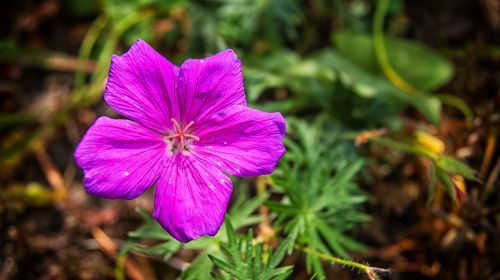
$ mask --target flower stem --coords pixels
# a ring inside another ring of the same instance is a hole
[[[90,58],[92,50],[96,43],[98,38],[101,34],[102,30],[105,28],[108,23],[109,19],[104,16],[100,16],[94,21],[85,36],[81,45],[79,53],[79,60],[83,63],[87,63]],[[75,90],[80,90],[83,88],[85,81],[85,73],[80,69],[75,72],[75,76],[74,85]]]
[[[376,272],[387,272],[390,270],[374,267],[373,267],[350,260],[343,259],[325,254],[312,249],[307,247],[301,247],[295,244],[295,248],[300,250],[310,255],[318,257],[331,263],[339,264],[341,265],[359,269],[360,270],[367,274],[368,278],[372,280],[380,280]]]
[[[377,4],[374,18],[373,27],[373,42],[375,54],[378,62],[381,67],[383,72],[393,85],[409,93],[414,94],[419,94],[418,90],[404,80],[396,71],[391,65],[387,54],[384,40],[383,27],[384,21],[389,4],[391,0],[379,0]]]
[[[372,38],[375,55],[379,65],[387,79],[396,87],[407,93],[407,94],[401,93],[399,97],[412,104],[431,122],[436,125],[440,125],[440,117],[439,113],[441,108],[441,102],[435,97],[429,95],[428,93],[420,91],[401,77],[391,63],[386,48],[383,25],[384,27],[384,20],[389,6],[390,0],[378,0],[376,6],[375,15],[373,21],[373,34]]]

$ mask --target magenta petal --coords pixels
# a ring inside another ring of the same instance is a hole
[[[196,123],[200,120],[232,105],[246,105],[245,95],[243,85],[242,69],[240,61],[232,50],[226,50],[212,56],[202,59],[191,59],[187,60],[181,65],[179,75],[179,99],[180,107],[184,109],[181,113],[181,120],[186,123],[192,121]]]
[[[153,216],[173,237],[182,242],[187,242],[205,235],[214,236],[221,226],[232,191],[232,184],[229,178],[208,162],[200,158],[195,158],[191,155],[187,156],[177,154],[171,158],[167,168],[161,176],[156,185],[154,212]]]
[[[160,135],[132,121],[111,119],[107,117],[100,117],[89,129],[76,149],[74,156],[77,163],[84,171],[84,183],[87,193],[113,199],[120,198],[133,199],[142,193],[157,180],[159,173],[163,167],[162,163],[164,159],[166,147],[165,143]]]
[[[176,84],[178,67],[172,64],[142,40],[138,40],[126,53],[121,56],[113,56],[112,59],[106,88],[104,96],[107,103],[114,109],[121,114],[147,127],[155,130],[159,132],[164,132],[173,125],[170,120],[173,117],[177,117],[179,109],[177,102]]]
[[[285,120],[280,113],[269,113],[263,112],[243,106],[233,106],[209,119],[205,120],[197,132],[200,140],[196,145],[194,152],[200,157],[204,157],[208,159],[218,166],[223,171],[235,176],[254,176],[270,174],[285,151],[285,149],[282,143],[286,128]]]

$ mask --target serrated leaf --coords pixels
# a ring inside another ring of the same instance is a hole
[[[290,241],[325,253],[334,252],[344,257],[350,258],[346,250],[365,249],[362,245],[347,237],[341,238],[358,223],[366,221],[368,216],[357,207],[368,198],[355,184],[356,177],[363,165],[363,161],[345,155],[345,147],[334,141],[330,141],[321,134],[322,126],[312,126],[301,120],[289,119],[290,135],[293,139],[288,138],[288,143],[295,143],[294,148],[288,151],[288,156],[273,177],[273,182],[278,182],[286,197],[279,202],[269,200],[266,204],[271,211],[277,214],[277,218],[274,223],[278,227],[283,226]],[[313,259],[307,258],[309,267],[320,276],[324,277],[324,272],[320,271],[321,267],[313,263]],[[294,246],[287,245],[287,250]]]
[[[230,275],[234,279],[244,280],[249,279],[269,280],[280,279],[285,279],[291,272],[291,267],[280,268],[276,268],[283,258],[286,251],[286,247],[289,244],[287,240],[280,248],[277,254],[272,252],[272,250],[264,250],[262,244],[253,244],[253,233],[251,228],[246,235],[238,235],[233,231],[229,221],[226,221],[228,228],[227,232],[228,236],[228,242],[222,242],[220,245],[224,253],[226,261],[211,255],[209,256],[213,263],[221,270]]]

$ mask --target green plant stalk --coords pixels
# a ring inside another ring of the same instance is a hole
[[[374,51],[378,62],[384,74],[393,85],[411,94],[425,97],[427,94],[420,91],[404,80],[391,65],[387,54],[387,50],[385,45],[383,27],[384,21],[390,0],[379,0],[376,8],[373,25],[373,41]],[[463,113],[469,123],[471,123],[473,116],[472,112],[468,105],[464,101],[457,97],[446,94],[441,94],[436,97],[443,103],[455,107]]]
[[[391,83],[396,87],[414,96],[427,101],[427,106],[442,106],[437,99],[424,92],[421,92],[403,79],[392,66],[388,57],[384,39],[384,34],[383,27],[384,21],[390,0],[379,0],[377,4],[373,24],[373,46],[376,58],[384,74]],[[440,122],[439,115],[428,115],[427,108],[412,104],[415,106],[434,124],[439,125]],[[409,99],[403,95],[402,98]]]
[[[396,149],[409,153],[417,155],[426,157],[434,161],[438,161],[439,155],[433,153],[422,148],[412,146],[408,144],[390,139],[386,137],[374,137],[367,140],[370,142]],[[338,139],[347,140],[355,140],[360,134],[360,132],[349,132],[341,135]]]
[[[115,273],[115,278],[118,280],[126,280],[124,270],[126,258],[126,256],[118,256],[116,260]]]
[[[79,52],[79,60],[85,63],[89,60],[92,50],[99,36],[106,25],[107,25],[108,21],[107,17],[101,16],[94,21],[85,36],[82,42]],[[74,86],[75,90],[79,90],[83,87],[85,80],[85,73],[79,69],[75,74]]]
[[[295,248],[300,250],[310,255],[315,256],[322,259],[330,262],[331,263],[339,264],[341,265],[359,269],[365,273],[366,273],[368,277],[372,280],[378,280],[379,278],[375,271],[386,272],[388,271],[385,269],[377,268],[366,265],[350,260],[343,259],[336,257],[324,254],[315,250],[305,247],[301,247],[295,244]]]
[[[430,159],[435,162],[439,159],[439,155],[433,153],[424,149],[416,147],[406,144],[395,141],[394,140],[382,137],[376,137],[371,139],[368,141],[382,145],[400,150],[406,152],[426,157]]]
[[[385,47],[383,28],[384,20],[390,1],[391,0],[379,0],[376,8],[373,25],[373,41],[375,54],[378,62],[381,67],[383,72],[393,85],[403,90],[412,94],[419,94],[419,91],[412,86],[403,79],[395,70],[391,65],[386,51],[386,45]]]

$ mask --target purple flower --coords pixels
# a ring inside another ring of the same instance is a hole
[[[171,235],[180,241],[186,242],[204,235],[215,235],[221,226],[232,191],[232,183],[225,174],[244,177],[270,174],[285,151],[282,141],[285,133],[285,121],[280,113],[265,113],[246,106],[240,62],[231,49],[203,59],[188,59],[178,68],[159,54],[144,41],[139,40],[123,56],[113,56],[104,98],[113,109],[132,120],[98,118],[82,139],[75,152],[76,163],[84,170],[84,184],[88,193],[111,199],[134,199],[155,183],[154,217]]]

